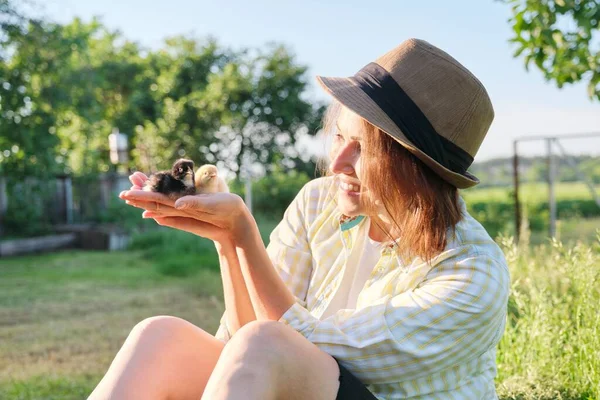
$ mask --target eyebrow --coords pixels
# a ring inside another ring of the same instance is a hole
[[[362,138],[360,137],[354,136],[350,136],[350,139],[357,141],[362,141]],[[336,121],[336,126],[338,130],[338,132],[341,132],[342,130],[339,126],[339,125]]]

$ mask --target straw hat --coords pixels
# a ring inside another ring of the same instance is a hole
[[[392,137],[444,179],[458,188],[466,188],[478,184],[479,180],[467,171],[489,128],[494,116],[492,104],[484,87],[474,75],[447,53],[425,41],[410,38],[363,68],[352,77],[342,78],[316,76],[321,86],[342,104]]]

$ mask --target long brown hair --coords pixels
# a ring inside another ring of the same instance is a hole
[[[361,119],[363,132],[361,162],[365,175],[361,183],[369,189],[382,204],[399,234],[397,242],[399,253],[410,258],[417,256],[428,262],[445,248],[450,235],[454,235],[454,227],[461,217],[457,188],[445,181],[390,136],[364,119]],[[326,137],[336,130],[335,126],[342,105],[335,100],[329,107],[323,120],[323,130]],[[323,175],[332,175],[328,167],[328,160],[321,160],[318,166]],[[363,202],[368,213],[375,213],[377,206],[370,202]],[[378,226],[393,240],[391,233]]]

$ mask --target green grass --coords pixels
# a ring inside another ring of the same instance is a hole
[[[580,244],[572,247],[565,247],[558,241],[545,246],[523,247],[519,250],[506,239],[505,253],[510,266],[512,282],[512,291],[509,303],[509,317],[507,327],[498,350],[499,392],[508,399],[600,399],[600,313],[596,310],[600,300],[600,235],[595,244],[589,246]]]
[[[595,242],[595,229],[593,225],[600,228],[600,207],[596,204],[592,195],[584,183],[560,183],[556,185],[556,195],[557,217],[560,221],[557,230],[560,238],[566,243],[573,243],[577,240],[582,240],[588,243]],[[515,215],[513,189],[509,187],[474,188],[461,191],[470,213],[483,224],[493,238],[500,234],[507,235],[515,235]],[[549,222],[548,188],[546,184],[540,183],[523,184],[520,193],[521,212],[522,221],[528,223],[528,227],[532,232],[532,242],[537,243],[547,242]],[[596,190],[600,195],[600,185]]]
[[[466,201],[476,202],[485,201],[496,201],[503,200],[514,191],[514,187],[494,187],[482,188],[475,187],[460,191]],[[591,199],[593,198],[584,182],[560,182],[555,185],[555,195],[557,200],[568,200]],[[519,193],[521,201],[534,203],[544,202],[548,202],[548,185],[545,183],[535,183],[521,184]],[[596,185],[596,193],[600,193],[600,185]]]
[[[217,255],[213,243],[209,240],[169,228],[157,227],[157,229],[133,237],[130,250],[110,253],[100,252],[67,251],[51,254],[0,259],[0,399],[81,399],[87,396],[102,376],[133,326],[145,318],[157,315],[173,315],[183,318],[212,333],[216,332],[219,320],[224,308]],[[268,244],[268,235],[276,225],[274,220],[257,216],[262,238]]]
[[[76,251],[0,260],[0,399],[59,399],[72,400],[85,398],[101,378],[132,327],[138,322],[153,315],[174,315],[186,319],[212,333],[216,331],[224,306],[219,272],[214,265],[216,254],[212,242],[165,228],[135,239],[132,250],[112,253]],[[501,399],[600,399],[600,313],[596,312],[600,299],[600,239],[593,244],[564,247],[558,243],[516,248],[508,238],[502,240],[509,263],[512,280],[512,291],[509,303],[509,318],[504,336],[499,346],[497,387]],[[188,266],[166,270],[160,266],[166,260],[176,260],[178,255]],[[260,221],[264,241],[274,226],[274,221]]]
[[[179,316],[214,333],[218,325],[218,320],[224,308],[219,274],[198,264],[194,273],[184,278],[166,276],[140,251],[108,253],[73,251],[46,255],[0,260],[0,399],[83,399],[82,393],[89,393],[105,371],[127,335],[136,323],[148,317],[164,314]]]

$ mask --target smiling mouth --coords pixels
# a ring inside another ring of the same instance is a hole
[[[358,185],[348,184],[344,182],[340,182],[340,184],[339,185],[342,190],[353,193],[359,193],[360,191],[360,186]]]

